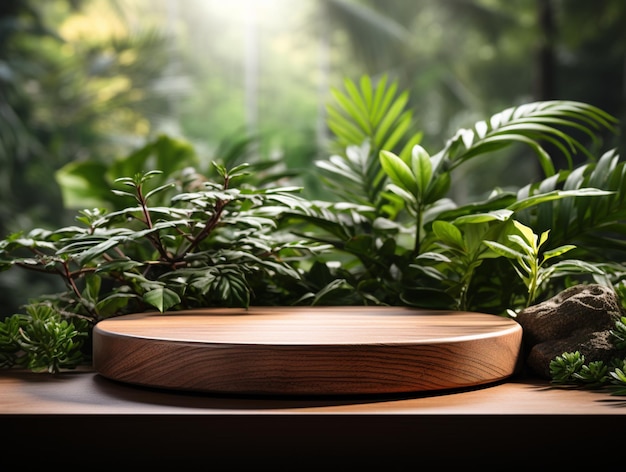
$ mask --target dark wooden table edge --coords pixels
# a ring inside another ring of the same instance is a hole
[[[308,470],[352,470],[343,467],[363,467],[367,470],[416,470],[423,467],[416,464],[467,465],[478,461],[483,466],[510,464],[532,466],[576,466],[586,454],[594,454],[594,465],[610,464],[611,455],[623,449],[623,436],[626,424],[624,416],[600,415],[440,415],[403,414],[399,415],[297,415],[252,414],[214,415],[141,414],[6,415],[0,416],[0,444],[15,457],[29,458],[27,463],[35,465],[40,459],[46,465],[83,461],[103,467],[112,467],[120,464],[152,466],[214,464],[206,470],[234,470],[244,466],[249,470]],[[215,467],[226,462],[227,468]],[[407,460],[416,465],[410,468]]]
[[[131,411],[99,413],[97,408],[90,412],[0,413],[0,445],[13,456],[27,458],[32,465],[40,461],[45,465],[86,460],[98,470],[123,463],[150,466],[211,464],[215,461],[228,464],[223,470],[245,467],[249,470],[303,470],[344,470],[360,467],[366,470],[413,470],[426,461],[463,465],[477,460],[482,466],[509,464],[536,466],[541,465],[578,466],[581,456],[594,454],[594,463],[611,465],[615,453],[623,449],[626,415],[622,406],[612,414],[491,413],[475,414],[470,412],[430,413],[421,410],[401,413],[370,412],[326,413],[322,410],[311,413],[294,411],[282,412],[247,410],[203,413]],[[501,382],[531,387],[539,397],[549,387],[546,382],[516,378]],[[491,384],[472,390],[488,394]]]

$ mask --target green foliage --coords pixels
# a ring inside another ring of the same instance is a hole
[[[615,362],[616,366],[608,373],[611,377],[610,382],[613,387],[613,395],[626,395],[626,359],[623,360]]]
[[[151,136],[169,111],[171,102],[180,100],[181,86],[172,87],[171,50],[172,42],[169,37],[147,27],[124,29],[120,22],[112,26],[113,16],[101,11],[94,13],[91,25],[87,26],[93,8],[114,8],[106,4],[122,3],[87,0],[3,0],[0,12],[0,154],[0,238],[24,228],[41,227],[49,228],[72,223],[75,207],[95,206],[86,199],[78,200],[67,208],[53,175],[67,163],[88,163],[95,177],[104,178],[101,163],[107,163],[116,156],[128,153],[130,146]],[[59,282],[32,271],[0,275],[0,304],[7,314],[16,311],[30,292],[54,291],[63,288]],[[114,198],[112,193],[105,191],[99,196],[104,199]],[[180,74],[175,84],[184,83]]]
[[[626,317],[622,316],[616,323],[615,329],[611,331],[613,342],[617,348],[622,350],[626,350]]]
[[[609,380],[609,368],[604,362],[600,361],[585,363],[585,356],[578,351],[570,353],[564,353],[552,360],[549,367],[553,383],[563,385],[583,385],[589,388],[596,388],[601,387],[607,384]]]
[[[290,184],[291,172],[282,170],[275,159],[245,162],[248,139],[234,142],[206,169],[187,143],[163,136],[107,166],[90,162],[69,164],[56,174],[68,203],[90,202],[94,206],[80,211],[75,224],[53,230],[37,229],[12,234],[0,242],[0,270],[20,268],[60,277],[67,290],[39,297],[62,314],[94,324],[103,318],[147,310],[170,311],[199,307],[267,305],[402,305],[424,308],[472,310],[509,316],[529,304],[551,296],[573,284],[593,278],[617,286],[626,278],[624,267],[612,259],[625,248],[615,241],[610,255],[592,249],[614,239],[598,230],[623,233],[625,202],[622,194],[623,166],[614,150],[580,168],[555,170],[542,144],[548,141],[567,156],[584,152],[581,142],[562,130],[569,128],[588,134],[612,128],[615,120],[592,106],[566,101],[535,103],[509,109],[456,134],[439,152],[429,153],[420,143],[421,133],[413,131],[406,96],[384,77],[376,85],[366,76],[358,84],[346,81],[346,93],[335,91],[336,105],[328,120],[343,151],[315,163],[330,191],[326,200],[303,199],[300,186]],[[497,158],[496,150],[521,144],[531,151],[528,158],[539,158],[547,177],[512,193],[496,188],[486,199],[455,203],[449,195],[453,171],[479,155]],[[577,374],[599,382],[602,369],[594,364]],[[546,221],[567,222],[568,229],[543,227]],[[583,244],[588,233],[597,239],[592,246]],[[572,258],[557,261],[566,251]]]
[[[26,309],[26,314],[15,314],[0,322],[0,366],[4,368],[18,367],[28,369],[36,372],[45,371],[56,373],[63,369],[72,369],[84,363],[87,359],[82,349],[83,345],[89,334],[89,323],[84,319],[73,317],[71,320],[51,306],[45,305],[31,304]]]
[[[164,185],[166,181],[183,172],[185,168],[198,166],[198,159],[193,148],[187,143],[171,137],[161,135],[130,154],[107,163],[100,162],[93,160],[70,162],[59,169],[56,173],[55,177],[62,191],[64,205],[68,208],[81,209],[91,207],[106,207],[110,209],[119,209],[123,207],[125,201],[115,188],[115,180],[121,176],[133,176],[151,170],[158,170],[160,175],[152,175],[148,185],[159,186]]]
[[[610,331],[610,340],[619,352],[625,353],[623,357],[616,356],[608,365],[602,361],[597,361],[586,363],[584,355],[577,351],[572,353],[564,353],[551,361],[549,365],[552,384],[583,386],[587,388],[609,388],[613,395],[626,395],[626,317],[622,316],[615,322],[615,328]]]
[[[583,365],[580,371],[573,374],[575,378],[590,388],[599,387],[605,384],[608,379],[608,367],[601,361],[595,361]]]
[[[567,199],[554,202],[550,205],[541,205],[531,211],[523,211],[519,213],[519,219],[539,232],[550,230],[550,238],[556,246],[570,241],[578,247],[576,252],[589,261],[598,260],[596,255],[599,251],[606,254],[619,254],[626,246],[624,240],[624,226],[618,223],[625,215],[625,207],[626,195],[624,191],[626,174],[623,161],[615,148],[603,153],[598,159],[582,165],[572,170],[561,170],[556,174],[537,183],[530,183],[518,191],[518,199],[557,191],[568,192],[575,190],[595,188],[609,192],[599,198],[583,199]]]
[[[89,3],[64,0],[41,2],[30,0],[10,0],[0,12],[0,61],[2,65],[0,97],[0,163],[4,171],[0,183],[0,232],[4,235],[27,223],[57,225],[66,220],[57,186],[50,176],[68,162],[89,161],[92,167],[116,154],[127,152],[129,141],[145,138],[151,131],[151,124],[161,118],[175,92],[161,83],[168,72],[168,39],[154,30],[143,30],[107,36],[74,37],[62,28],[63,21],[89,9]]]
[[[341,271],[341,278],[350,282],[358,293],[359,287],[385,287],[375,298],[379,303],[398,303],[505,313],[558,291],[557,277],[562,278],[561,288],[571,281],[570,276],[603,275],[610,260],[596,257],[588,261],[576,259],[554,263],[556,257],[575,248],[571,240],[584,239],[587,233],[597,230],[597,217],[589,215],[587,208],[610,204],[610,210],[602,210],[603,227],[623,231],[621,218],[625,201],[620,198],[621,164],[606,168],[607,156],[583,169],[555,169],[543,143],[550,143],[570,160],[576,152],[591,156],[579,139],[563,130],[571,129],[592,137],[600,130],[614,130],[615,119],[595,107],[571,101],[540,102],[510,108],[455,134],[439,152],[431,154],[419,144],[408,127],[398,127],[397,141],[408,143],[398,151],[382,149],[376,154],[371,143],[378,143],[376,127],[366,125],[368,117],[375,116],[376,101],[365,98],[384,94],[387,83],[383,80],[377,85],[362,79],[360,87],[348,80],[340,103],[344,114],[332,114],[334,127],[347,151],[316,163],[344,201],[314,205],[308,215],[299,215],[300,220],[308,223],[307,236],[331,245],[343,253],[342,269],[353,268],[348,275]],[[465,203],[453,201],[448,195],[454,171],[470,160],[482,155],[499,156],[495,151],[514,145],[525,145],[546,171],[546,178],[515,193],[495,189],[486,200]],[[547,215],[556,214],[562,224],[555,235],[543,228],[541,246],[518,229],[524,226],[534,234]],[[529,267],[505,267],[501,260],[510,256]],[[520,288],[509,282],[517,276],[528,294],[520,298]],[[406,103],[399,93],[389,107],[402,106]],[[613,267],[614,282],[623,274],[622,267]],[[587,219],[595,219],[594,225],[585,225]],[[602,172],[603,178],[593,177],[594,172]],[[348,96],[358,104],[348,105]],[[594,244],[603,244],[597,237]]]
[[[335,137],[332,148],[337,154],[326,160],[317,161],[316,165],[321,171],[326,184],[337,196],[355,203],[373,204],[379,207],[382,203],[380,198],[384,189],[385,179],[378,156],[382,150],[399,152],[403,158],[408,159],[412,151],[412,147],[420,142],[422,133],[413,131],[413,112],[407,108],[408,95],[407,91],[399,92],[397,82],[388,83],[387,77],[383,76],[377,84],[373,84],[369,76],[363,76],[358,84],[348,79],[344,80],[345,92],[333,88],[334,103],[327,105],[327,122]]]
[[[535,154],[547,178],[556,173],[552,158],[545,149],[546,143],[554,146],[565,158],[571,168],[573,164],[573,155],[580,152],[593,161],[594,156],[578,138],[576,132],[594,140],[601,130],[614,128],[616,119],[596,107],[587,104],[570,101],[542,101],[508,108],[494,115],[490,119],[477,122],[472,129],[460,129],[440,152],[450,167],[454,168],[481,154],[492,153],[516,143],[527,145]]]
[[[407,106],[409,96],[408,91],[398,91],[398,82],[388,83],[388,77],[385,75],[374,85],[369,76],[362,76],[358,84],[349,79],[344,80],[345,92],[333,88],[332,92],[335,102],[327,106],[328,119],[327,123],[335,137],[335,144],[339,152],[351,145],[360,144],[368,140],[375,155],[382,150],[394,150],[402,145],[404,155],[410,153],[412,146],[420,141],[422,133],[417,133],[408,138],[413,126],[413,113]]]
[[[17,266],[61,276],[69,291],[56,297],[56,302],[64,311],[85,317],[93,322],[115,314],[152,308],[161,311],[202,306],[248,306],[252,299],[257,304],[275,303],[273,294],[281,291],[281,278],[300,280],[300,274],[286,261],[299,251],[316,251],[315,246],[284,235],[275,222],[281,213],[305,207],[307,202],[296,195],[300,188],[284,187],[257,189],[246,186],[231,189],[231,183],[244,176],[248,167],[244,164],[228,170],[216,164],[217,173],[223,178],[220,184],[205,180],[189,171],[185,180],[156,186],[150,184],[153,179],[162,179],[162,173],[156,170],[116,179],[115,183],[128,189],[113,189],[114,195],[126,201],[127,206],[120,210],[95,209],[82,211],[78,219],[80,226],[63,227],[55,231],[34,230],[26,234],[13,234],[0,243],[2,253],[16,255],[0,262],[3,269]],[[152,201],[159,203],[176,184],[181,186],[168,206],[152,205]],[[296,297],[296,287],[286,299]]]
[[[580,372],[585,361],[584,356],[578,351],[574,352],[566,352],[552,360],[549,367],[551,376],[555,384],[568,384],[574,382],[574,374]]]
[[[544,285],[546,281],[557,275],[560,268],[560,264],[547,265],[548,260],[561,255],[575,248],[573,245],[566,245],[541,253],[540,249],[548,240],[549,231],[544,231],[539,237],[530,228],[517,221],[513,221],[514,227],[517,231],[513,234],[507,234],[509,245],[503,244],[496,241],[483,241],[487,246],[499,255],[515,261],[515,270],[524,283],[528,290],[527,307],[536,299],[539,289]],[[581,271],[602,273],[593,266],[581,267]]]
[[[578,351],[561,354],[551,361],[549,368],[550,368],[551,382],[556,385],[567,385],[593,389],[608,389],[612,395],[617,395],[621,396],[626,395],[626,358],[614,358],[608,365],[602,361],[585,362],[585,356]]]

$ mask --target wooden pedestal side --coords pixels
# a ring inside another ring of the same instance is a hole
[[[275,395],[329,395],[380,394],[444,390],[482,385],[508,378],[516,371],[521,348],[522,328],[516,321],[499,316],[468,312],[430,311],[399,307],[253,307],[248,309],[208,309],[162,313],[146,313],[121,316],[98,322],[93,333],[93,360],[95,370],[105,377],[131,384],[170,389],[230,394]]]

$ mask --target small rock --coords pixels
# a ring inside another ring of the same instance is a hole
[[[533,372],[543,378],[550,379],[550,364],[553,359],[567,352],[579,351],[585,358],[585,362],[600,361],[608,362],[619,354],[619,350],[612,344],[609,331],[615,329],[615,324],[624,313],[616,293],[609,287],[597,284],[581,284],[569,288],[546,301],[529,307],[519,312],[516,319],[523,329],[523,348],[525,352],[525,365]]]

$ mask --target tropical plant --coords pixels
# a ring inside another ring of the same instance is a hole
[[[569,101],[556,101],[533,103],[507,109],[469,129],[461,129],[447,142],[442,150],[432,155],[419,145],[419,139],[408,126],[395,128],[393,143],[408,143],[396,150],[378,148],[379,136],[389,132],[383,123],[371,125],[380,112],[381,102],[371,98],[395,93],[383,79],[374,87],[365,77],[358,85],[346,80],[346,88],[356,106],[349,107],[345,96],[334,105],[335,111],[328,115],[337,122],[333,127],[338,142],[346,146],[346,151],[318,164],[328,181],[341,190],[344,201],[324,209],[313,219],[310,215],[305,218],[327,234],[318,240],[331,244],[358,262],[350,275],[357,291],[359,286],[370,287],[383,287],[378,303],[403,303],[416,306],[452,307],[501,313],[509,309],[517,309],[558,288],[554,283],[557,276],[601,274],[613,260],[595,251],[590,261],[580,258],[553,268],[541,260],[549,276],[542,283],[543,294],[532,288],[529,298],[520,298],[525,281],[517,279],[521,286],[509,283],[517,277],[492,247],[499,244],[514,250],[517,244],[511,241],[522,236],[520,223],[542,233],[554,226],[549,239],[541,242],[550,257],[556,257],[557,248],[563,246],[573,251],[576,242],[582,242],[580,253],[589,256],[600,245],[622,250],[621,243],[600,231],[623,232],[624,195],[622,191],[623,165],[614,149],[597,160],[574,135],[594,136],[599,130],[614,129],[615,119],[593,106]],[[466,203],[452,201],[448,196],[454,172],[470,160],[484,155],[499,156],[498,151],[516,145],[526,145],[541,164],[546,179],[531,183],[516,192],[506,192],[496,188],[486,199]],[[581,168],[556,169],[542,143],[554,145],[571,164],[573,155],[582,152],[590,162]],[[395,117],[402,115],[400,97],[384,103],[383,113]],[[616,281],[623,271],[620,266],[611,269]],[[546,258],[536,249],[530,258]],[[490,249],[485,240],[495,241]],[[363,205],[357,213],[354,204]]]
[[[193,307],[270,305],[403,305],[421,308],[473,310],[508,316],[577,282],[591,279],[616,286],[624,279],[625,268],[611,258],[625,248],[614,235],[624,234],[623,164],[614,149],[597,158],[575,137],[579,132],[592,137],[600,130],[614,129],[616,120],[592,105],[568,101],[536,102],[508,109],[455,134],[440,151],[431,154],[420,145],[421,134],[412,129],[412,113],[406,109],[405,95],[384,77],[376,83],[364,76],[358,83],[346,80],[345,92],[335,91],[336,102],[329,107],[329,125],[335,134],[334,155],[317,163],[321,177],[333,192],[326,201],[303,198],[301,187],[291,185],[285,172],[271,173],[274,163],[254,163],[213,161],[211,169],[202,169],[185,143],[163,137],[104,169],[69,165],[58,174],[68,201],[91,198],[102,206],[80,211],[76,225],[52,230],[37,229],[16,233],[0,241],[1,268],[24,268],[58,276],[68,290],[30,300],[30,305],[51,307],[61,318],[87,320],[89,327],[106,317],[147,310],[173,311]],[[543,167],[546,177],[514,192],[495,189],[487,197],[468,202],[454,202],[449,196],[455,170],[478,156],[497,158],[502,147],[524,144]],[[581,168],[556,169],[542,144],[548,143],[568,157],[581,152],[590,160]],[[0,332],[10,332],[14,317],[8,317]],[[555,221],[567,223],[567,228],[546,229]],[[23,350],[28,344],[3,343]],[[611,252],[594,251],[610,244]],[[567,260],[559,259],[566,252],[573,257]],[[31,339],[26,327],[22,335]],[[44,358],[37,367],[46,368]]]

